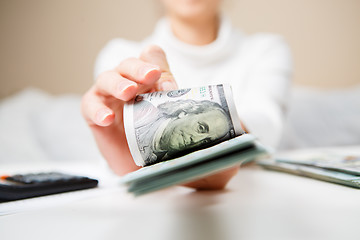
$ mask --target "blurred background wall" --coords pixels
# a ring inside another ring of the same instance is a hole
[[[119,37],[135,40],[141,40],[152,32],[155,22],[163,14],[158,0],[19,0],[0,0],[0,99],[28,86],[38,87],[54,94],[69,93],[83,93],[93,82],[93,66],[96,55],[106,42],[112,38]],[[249,33],[266,31],[280,34],[285,37],[292,49],[295,65],[294,80],[296,84],[324,88],[339,88],[352,86],[360,83],[360,0],[244,0],[224,0],[224,10],[231,18],[235,26]]]

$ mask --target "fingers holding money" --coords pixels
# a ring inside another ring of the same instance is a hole
[[[95,91],[101,95],[106,96],[111,96],[123,101],[127,101],[133,98],[136,94],[138,90],[138,85],[134,82],[123,77],[116,72],[114,71],[106,71],[99,75],[95,85]]]
[[[83,97],[81,105],[82,113],[85,119],[89,125],[95,125],[105,127],[111,125],[114,121],[115,117],[115,113],[111,106],[114,105],[110,103],[116,100],[121,104],[122,101],[127,101],[133,98],[137,94],[138,88],[138,84],[121,76],[115,71],[107,71],[100,74],[96,82],[86,93]]]
[[[139,59],[134,58],[130,58],[123,61],[113,70],[104,72],[100,74],[95,84],[97,91],[106,96],[112,96],[120,100],[124,101],[128,101],[134,97],[139,93],[148,91],[152,89],[155,82],[160,78],[161,72],[159,67],[145,62]]]
[[[129,101],[137,95],[137,94],[152,91],[170,90],[177,89],[177,85],[172,74],[171,74],[164,51],[159,46],[149,46],[141,54],[140,59],[134,58],[129,58],[121,62],[114,70],[106,71],[99,75],[94,86],[84,95],[82,103],[82,109],[85,119],[91,124],[102,126],[108,126],[114,121],[115,115],[114,111],[109,103],[109,101],[119,100],[123,102]]]
[[[96,95],[96,91],[94,87],[93,87],[83,96],[81,104],[82,113],[85,119],[88,123],[89,125],[108,126],[114,121],[115,115],[113,111],[107,106],[106,106],[101,98],[97,93]]]
[[[138,93],[142,93],[147,92],[152,89],[155,82],[158,81],[161,75],[161,71],[159,66],[144,61],[136,58],[128,58],[120,63],[115,69],[121,76],[132,81],[136,82],[139,86]]]
[[[122,101],[128,101],[133,98],[137,94],[152,91],[172,90],[177,89],[177,85],[172,74],[171,74],[164,51],[160,47],[154,46],[149,46],[141,54],[140,59],[134,58],[129,58],[121,62],[114,70],[103,72],[98,78],[95,85],[98,91],[102,94],[108,96],[110,95]]]
[[[159,47],[155,45],[151,45],[146,48],[140,55],[140,59],[146,62],[156,65],[160,67],[161,75],[159,79],[156,83],[155,86],[155,90],[157,91],[172,90],[179,88],[178,87],[174,78],[170,70],[170,69],[169,65],[167,61],[165,52]]]

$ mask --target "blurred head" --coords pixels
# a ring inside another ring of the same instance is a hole
[[[216,16],[218,13],[220,8],[221,0],[161,0],[163,4],[168,15],[178,17],[183,19],[192,20],[202,18],[209,18]]]

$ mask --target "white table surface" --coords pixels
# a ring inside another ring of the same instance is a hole
[[[125,189],[117,184],[117,178],[97,176],[98,166],[84,166],[84,164],[67,164],[54,164],[41,168],[48,169],[69,170],[75,173],[81,173],[99,177],[102,183],[98,189],[45,197],[18,202],[0,204],[0,212],[24,205],[21,210],[0,216],[0,239],[150,239],[163,240],[192,239],[243,239],[248,240],[259,239],[288,239],[292,240],[303,239],[360,239],[360,228],[358,223],[360,218],[360,190],[348,187],[283,173],[264,170],[256,166],[243,167],[237,176],[232,179],[225,191],[202,191],[198,192],[182,187],[174,187],[137,198],[127,194]],[[39,166],[21,166],[10,165],[2,167],[2,171],[12,171],[21,169],[25,171],[39,169]],[[360,146],[350,148],[338,148],[343,152],[360,152]]]

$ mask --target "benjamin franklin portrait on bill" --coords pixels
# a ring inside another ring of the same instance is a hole
[[[221,140],[229,139],[234,132],[234,128],[229,113],[224,110],[219,104],[208,100],[197,101],[193,100],[181,100],[165,102],[156,107],[146,100],[139,101],[134,104],[134,119],[136,140],[138,144],[139,150],[146,165],[150,165],[173,157],[185,153],[190,149],[207,147]]]

